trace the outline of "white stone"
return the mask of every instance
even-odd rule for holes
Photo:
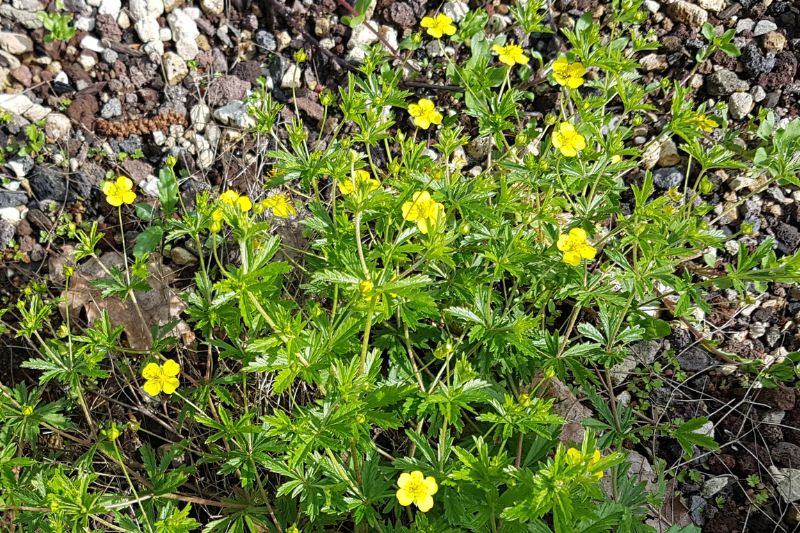
[[[163,64],[168,84],[172,85],[176,85],[182,81],[188,74],[188,68],[186,64],[186,61],[177,54],[172,52],[166,52],[163,57]]]
[[[131,23],[130,18],[125,11],[121,11],[116,20],[118,25],[122,30],[126,30],[130,27]]]
[[[284,30],[279,32],[275,35],[277,47],[277,51],[279,52],[288,47],[291,42],[291,37],[287,31]]]
[[[215,158],[212,150],[207,149],[199,152],[197,159],[198,164],[201,169],[207,169],[213,166]]]
[[[100,40],[95,37],[90,35],[86,35],[81,41],[80,44],[81,48],[87,49],[93,51],[97,53],[102,53],[106,48],[101,44]]]
[[[134,20],[137,21],[147,18],[156,18],[163,14],[164,10],[164,4],[163,0],[130,0],[129,5],[129,11]]]
[[[701,8],[715,12],[719,12],[726,7],[726,0],[697,0],[697,3]]]
[[[281,83],[281,88],[289,89],[293,88],[297,88],[300,86],[301,72],[301,68],[294,64],[290,64],[283,76]]]
[[[8,207],[4,208],[0,208],[0,219],[5,221],[14,225],[18,224],[22,219],[22,213],[18,208],[14,207]]]
[[[82,54],[78,60],[85,70],[89,71],[98,63],[95,57],[88,55]]]
[[[29,97],[23,94],[0,94],[0,110],[10,113],[13,115],[22,115],[30,109],[34,104]]]
[[[393,27],[384,25],[379,28],[379,33],[383,40],[388,44],[390,48],[397,49],[398,45],[398,36],[397,32]]]
[[[225,4],[224,0],[200,0],[201,7],[204,12],[218,16],[223,14],[224,10]]]
[[[456,23],[460,22],[466,15],[469,11],[469,7],[467,3],[460,0],[451,0],[442,5],[442,12]]]
[[[164,54],[164,43],[157,39],[147,43],[143,46],[143,50],[151,60],[156,63],[161,62],[161,59]]]
[[[50,142],[56,142],[68,139],[71,131],[71,121],[66,115],[54,112],[49,114],[46,118],[45,127],[45,135]]]
[[[75,19],[74,27],[79,31],[89,32],[94,30],[95,26],[95,17],[84,17],[80,16]]]
[[[0,63],[2,63],[7,70],[11,70],[19,67],[22,63],[17,57],[12,54],[2,50],[0,50]]]
[[[183,9],[177,9],[168,15],[167,20],[170,26],[175,44],[176,52],[187,61],[195,58],[200,53],[199,48],[196,42],[196,38],[200,35],[195,19],[199,18],[199,11],[195,8]]]
[[[202,132],[211,120],[211,111],[209,107],[203,104],[197,104],[191,108],[189,114],[191,123],[196,132]]]
[[[19,33],[3,32],[0,35],[0,50],[2,50],[15,55],[19,55],[33,51],[33,41],[27,36]]]
[[[170,28],[166,27],[163,27],[159,29],[159,40],[163,42],[168,42],[172,40],[172,32]]]
[[[768,20],[760,20],[755,26],[752,34],[756,37],[767,34],[768,33],[777,30],[777,26],[775,23]]]
[[[103,15],[108,15],[116,18],[121,10],[121,0],[102,0],[98,9],[98,14]]]
[[[753,96],[747,93],[735,93],[730,96],[729,103],[729,109],[732,118],[740,120],[746,117],[754,107],[754,100]]]
[[[378,26],[374,21],[371,20],[361,24],[353,30],[351,37],[347,44],[347,49],[363,48],[378,41],[378,37],[374,31]]]
[[[31,30],[41,28],[43,27],[43,22],[37,17],[36,12],[18,9],[15,8],[11,5],[5,3],[0,5],[0,16],[15,21],[24,27]]]
[[[140,20],[135,23],[134,27],[141,41],[147,43],[157,41],[159,40],[159,34],[160,28],[156,19],[152,18],[146,18]]]
[[[153,175],[148,175],[146,178],[138,183],[139,188],[147,195],[151,197],[158,197],[159,193],[158,184],[159,186],[159,181],[157,177]],[[163,138],[163,132],[162,135]]]
[[[233,101],[213,111],[213,115],[215,119],[224,125],[241,129],[246,129],[254,127],[256,123],[254,118],[248,113],[246,104],[240,101]],[[207,131],[207,136],[211,143],[211,135]],[[209,130],[211,129],[209,124]]]

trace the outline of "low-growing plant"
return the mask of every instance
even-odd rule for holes
[[[41,11],[36,14],[38,19],[41,20],[46,32],[44,37],[46,42],[61,41],[65,41],[71,39],[78,32],[71,24],[73,17],[73,13],[62,13]]]
[[[322,92],[323,124],[335,114],[338,120],[330,135],[313,138],[298,113],[287,120],[262,80],[248,102],[266,193],[255,197],[230,189],[184,197],[176,159],[169,158],[159,173],[158,203],[141,202],[131,179],[114,175],[102,184],[102,198],[115,215],[101,225],[74,228],[77,242],[60,299],[32,287],[5,320],[34,353],[22,366],[40,373],[39,385],[0,386],[0,504],[23,530],[222,531],[654,531],[644,520],[663,495],[665,468],[660,464],[656,493],[629,474],[625,449],[654,434],[678,444],[685,457],[716,446],[702,418],[662,423],[640,419],[617,399],[611,370],[629,357],[631,344],[667,336],[676,324],[697,325],[696,310],[708,310],[707,290],[727,287],[749,296],[774,281],[797,282],[799,256],[776,257],[770,239],[753,248],[741,244],[733,263],[692,271],[685,263],[709,250],[723,250],[727,236],[717,228],[702,179],[721,169],[749,172],[761,190],[775,183],[797,183],[799,120],[778,126],[766,114],[746,151],[728,127],[725,109],[698,107],[680,85],[641,83],[636,56],[658,44],[636,32],[644,14],[638,1],[615,2],[608,35],[587,14],[563,32],[568,50],[538,62],[511,36],[490,34],[485,10],[474,10],[458,25],[444,15],[423,18],[424,39],[438,40],[444,55],[431,65],[445,73],[452,99],[444,91],[412,93],[387,52],[377,45],[337,92]],[[659,191],[633,138],[656,95],[673,101],[669,120],[653,142],[673,137],[689,161],[683,184]],[[150,322],[144,303],[163,291],[161,250],[180,245],[198,260],[192,283],[179,288],[187,324]],[[86,325],[68,311],[76,291],[90,291],[128,311],[124,318],[99,305]],[[556,406],[554,390],[568,391],[572,383],[596,413],[577,421]],[[543,31],[544,3],[531,1],[510,11],[526,31]],[[559,100],[543,115],[526,111],[541,84],[556,86]],[[101,251],[116,233],[123,260],[112,267]],[[135,214],[143,229],[131,243],[123,214]],[[467,171],[465,147],[482,152],[479,166]],[[132,323],[148,328],[143,350]],[[714,349],[726,361],[739,358]]]

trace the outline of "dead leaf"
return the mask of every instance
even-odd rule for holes
[[[71,317],[78,317],[83,310],[87,324],[92,325],[106,310],[113,326],[123,326],[129,346],[134,350],[147,351],[152,347],[151,328],[156,325],[163,325],[179,316],[186,304],[178,297],[177,293],[170,285],[174,279],[174,271],[157,260],[153,261],[150,266],[150,277],[147,282],[151,289],[147,291],[135,293],[138,308],[131,297],[123,301],[117,297],[102,298],[102,289],[91,286],[92,281],[106,277],[105,271],[96,260],[89,260],[78,267],[70,281],[69,291],[64,294]],[[114,267],[124,268],[123,256],[116,252],[108,252],[99,259],[109,271]],[[194,337],[187,323],[181,320],[171,333],[180,336],[186,344],[192,342]],[[62,315],[66,311],[62,306]]]

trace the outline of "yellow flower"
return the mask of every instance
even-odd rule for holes
[[[366,188],[367,192],[372,192],[380,187],[380,182],[376,179],[372,178],[366,170],[360,169],[359,170],[355,170],[352,177],[338,182],[338,188],[341,193],[346,196],[350,195],[363,187]]]
[[[152,396],[156,396],[162,391],[166,394],[173,394],[180,384],[180,382],[177,376],[180,372],[180,365],[172,359],[167,359],[163,365],[152,363],[147,364],[142,371],[142,377],[146,380],[143,387],[146,393]]]
[[[210,227],[210,231],[214,233],[220,232],[222,228],[222,224],[224,217],[224,212],[220,209],[215,209],[211,214],[212,221]]]
[[[26,404],[21,407],[21,412],[23,416],[29,416],[33,414],[34,410],[32,406]]]
[[[233,190],[227,190],[220,195],[220,200],[225,204],[231,206],[237,206],[241,211],[246,212],[250,211],[252,208],[252,203],[249,197],[240,194]]]
[[[359,289],[363,297],[364,296],[368,296],[372,291],[374,287],[372,281],[366,280],[359,282]]]
[[[136,199],[136,194],[132,191],[133,183],[128,177],[120,176],[114,181],[107,181],[102,183],[102,190],[106,197],[106,201],[112,206],[117,207],[123,204],[132,204]]]
[[[416,104],[410,104],[408,108],[409,113],[414,119],[414,125],[423,129],[427,129],[432,124],[441,124],[443,116],[435,109],[435,105],[431,100],[423,98],[419,100]]]
[[[554,61],[552,67],[555,80],[560,85],[573,89],[580,87],[584,82],[583,77],[586,71],[585,67],[579,62],[570,63],[567,59],[562,57]]]
[[[517,64],[525,65],[529,62],[529,58],[523,53],[523,49],[518,44],[510,43],[504,46],[498,45],[496,44],[492,46],[492,51],[498,54],[501,62],[509,66],[513,66]]]
[[[583,259],[592,260],[596,254],[596,249],[587,242],[587,234],[582,228],[573,228],[566,234],[561,234],[557,242],[557,248],[563,252],[563,261],[567,264],[573,266],[579,265]]]
[[[116,423],[112,423],[112,425],[108,428],[101,431],[110,441],[114,441],[118,439],[121,434],[121,430],[117,427]]]
[[[430,194],[426,191],[418,191],[413,194],[412,200],[403,204],[401,209],[403,217],[406,221],[416,222],[418,228],[421,233],[426,234],[430,231],[435,228],[440,218],[444,217],[444,205],[433,200]]]
[[[297,213],[295,208],[291,203],[288,197],[284,194],[280,193],[267,198],[262,203],[262,207],[266,209],[272,209],[272,214],[277,217],[284,218],[294,215]]]
[[[693,124],[699,129],[704,132],[708,133],[713,131],[718,125],[716,121],[710,118],[706,114],[701,114],[697,116],[691,118],[687,121]]]
[[[586,146],[585,138],[578,132],[570,122],[562,122],[557,130],[553,132],[552,141],[553,145],[560,150],[561,154],[567,157],[575,157],[579,151],[583,150]]]
[[[424,17],[421,22],[421,27],[427,29],[427,34],[439,40],[444,35],[452,36],[456,31],[456,27],[453,23],[452,19],[446,15],[442,14],[439,14],[434,17]]]
[[[583,457],[581,452],[577,449],[572,447],[567,450],[566,455],[566,462],[571,465],[575,465],[579,464],[583,461]]]
[[[434,477],[431,476],[425,477],[421,471],[414,471],[410,473],[402,473],[398,479],[397,483],[399,488],[395,494],[401,506],[408,506],[414,504],[418,507],[420,511],[426,512],[433,507],[433,496],[438,492],[438,486]]]

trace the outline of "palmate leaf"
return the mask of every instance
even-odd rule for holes
[[[699,417],[690,420],[680,425],[675,431],[674,436],[684,452],[684,458],[690,458],[693,453],[692,446],[697,446],[711,450],[716,450],[719,446],[713,438],[697,432],[708,422],[708,417]]]

